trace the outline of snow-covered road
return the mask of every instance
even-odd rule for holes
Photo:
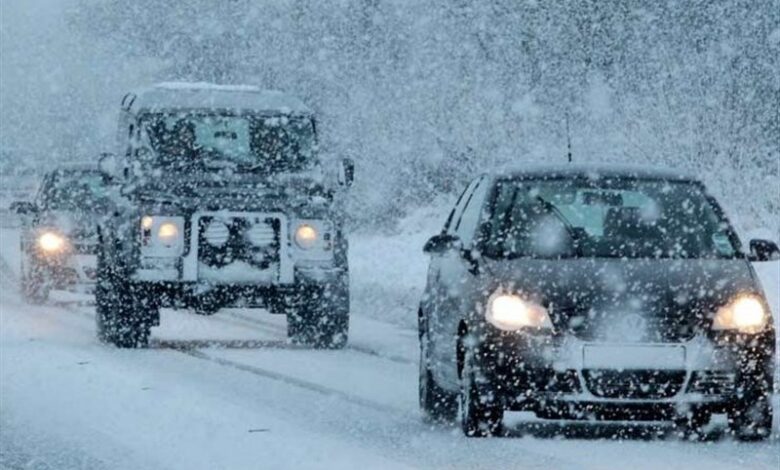
[[[721,438],[722,426],[715,425],[707,442],[685,442],[673,438],[665,426],[641,426],[637,428],[614,424],[559,426],[512,414],[508,420],[511,437],[469,441],[453,428],[428,426],[420,421],[416,401],[416,338],[414,330],[396,318],[383,322],[374,311],[365,311],[369,302],[356,302],[349,348],[342,351],[314,351],[290,347],[285,340],[284,319],[258,310],[228,310],[210,318],[164,310],[161,327],[154,329],[152,347],[147,350],[118,350],[96,342],[92,307],[74,304],[26,305],[18,298],[12,277],[5,271],[0,290],[0,468],[159,468],[163,469],[322,468],[644,468],[774,469],[780,468],[780,440],[748,445]],[[13,265],[9,233],[3,236],[3,258]],[[368,252],[375,239],[355,240],[355,253]],[[777,263],[766,268],[768,278],[777,280]],[[773,292],[773,306],[777,308],[777,292]]]

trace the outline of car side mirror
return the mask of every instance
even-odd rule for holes
[[[13,201],[9,207],[9,211],[14,213],[18,215],[26,215],[33,214],[37,212],[37,207],[34,203],[27,201]]]
[[[752,261],[768,261],[780,259],[780,250],[774,241],[763,239],[752,239],[749,244],[750,248],[750,252],[749,259]]]
[[[354,175],[355,165],[353,160],[346,158],[342,160],[339,168],[338,177],[338,183],[345,187],[350,187],[353,183],[354,179]]]
[[[431,237],[425,244],[422,251],[427,254],[440,254],[451,249],[462,249],[462,243],[458,236],[450,234],[443,233]]]
[[[121,176],[121,165],[118,156],[112,153],[102,153],[98,161],[98,168],[102,175],[110,180],[113,180]]]

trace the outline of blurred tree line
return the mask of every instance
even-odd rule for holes
[[[104,72],[115,77],[132,68],[149,83],[164,79],[200,80],[227,83],[252,83],[297,94],[319,111],[324,153],[334,158],[349,156],[358,163],[353,213],[359,223],[395,220],[408,207],[427,203],[441,193],[455,195],[476,171],[526,162],[565,162],[565,118],[569,114],[574,160],[673,165],[701,175],[747,226],[767,225],[778,232],[780,215],[780,0],[603,1],[433,0],[342,0],[334,3],[315,0],[180,0],[172,3],[153,0],[78,0],[67,16],[71,27],[83,42],[101,45],[127,64]],[[124,90],[116,90],[114,107]]]

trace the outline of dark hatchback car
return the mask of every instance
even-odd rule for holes
[[[479,176],[464,190],[441,232],[429,240],[423,250],[431,256],[426,290],[419,309],[420,359],[420,405],[425,417],[435,420],[459,419],[466,436],[486,436],[500,433],[504,410],[528,410],[545,419],[672,420],[688,435],[694,435],[715,413],[726,414],[731,431],[740,439],[764,439],[771,433],[775,330],[765,296],[750,262],[778,258],[777,244],[766,240],[752,240],[747,254],[720,207],[698,180],[663,170],[570,165]]]

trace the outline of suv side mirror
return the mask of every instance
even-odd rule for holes
[[[443,233],[431,237],[425,244],[422,251],[427,254],[440,254],[450,249],[462,249],[462,243],[458,236],[450,234]]]
[[[338,176],[338,180],[339,184],[345,187],[349,187],[353,184],[354,178],[355,163],[350,159],[346,158],[343,159],[339,168]]]
[[[774,241],[762,239],[752,239],[749,244],[750,248],[750,252],[749,259],[752,261],[768,261],[780,259],[780,250]]]
[[[120,176],[120,171],[121,171],[119,158],[115,154],[111,153],[102,153],[98,161],[98,167],[100,172],[106,177],[110,180],[112,180]]]
[[[9,209],[12,212],[18,215],[24,215],[33,214],[37,212],[37,207],[34,203],[26,201],[15,201],[10,204]]]

